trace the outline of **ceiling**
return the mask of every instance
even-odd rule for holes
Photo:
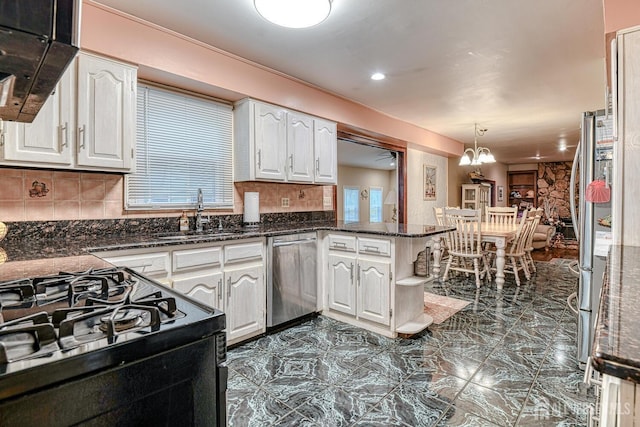
[[[391,116],[473,146],[474,122],[489,130],[477,140],[480,145],[489,147],[498,161],[507,164],[571,160],[579,137],[580,112],[605,108],[605,42],[602,0],[549,0],[527,1],[499,0],[333,0],[331,15],[322,24],[306,29],[287,29],[270,24],[256,13],[252,0],[96,0],[101,3],[188,36],[302,80]],[[374,82],[368,77],[375,72],[384,72],[388,78]],[[569,148],[563,152],[558,149],[562,143]]]
[[[396,170],[396,165],[395,161],[397,153],[391,151],[376,147],[364,145],[357,143],[349,142],[339,139],[337,150],[338,165],[345,166],[385,170]]]

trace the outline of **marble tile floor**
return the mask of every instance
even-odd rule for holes
[[[538,272],[518,288],[512,278],[508,278],[503,291],[499,294],[494,286],[486,285],[476,291],[474,279],[460,275],[445,283],[434,282],[426,286],[427,291],[472,301],[467,307],[439,325],[434,325],[411,339],[391,339],[321,316],[289,329],[263,337],[230,350],[228,354],[229,377],[227,398],[229,426],[577,426],[586,425],[589,404],[595,401],[593,391],[582,384],[582,373],[575,358],[576,318],[566,306],[566,297],[576,289],[577,282],[562,262],[537,262]]]

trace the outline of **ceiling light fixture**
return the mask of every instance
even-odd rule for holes
[[[483,136],[487,130],[486,128],[478,128],[478,124],[476,122],[475,126],[474,141],[474,149],[468,148],[464,151],[459,163],[460,166],[473,165],[473,166],[478,165],[485,163],[492,163],[496,162],[495,158],[487,147],[478,147],[477,140],[477,136]]]
[[[267,20],[277,25],[290,28],[307,28],[319,24],[327,18],[331,10],[331,0],[254,0],[254,5],[259,14]]]
[[[386,78],[385,74],[378,72],[375,73],[371,75],[371,77],[372,80],[382,80]]]

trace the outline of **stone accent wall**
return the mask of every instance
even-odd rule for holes
[[[548,163],[538,163],[538,195],[537,206],[544,208],[547,198],[552,206],[555,205],[556,218],[568,218],[571,216],[570,209],[570,179],[572,162],[552,162]]]

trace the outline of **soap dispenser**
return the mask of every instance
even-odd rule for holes
[[[180,231],[188,231],[189,229],[189,220],[185,211],[183,211],[179,221],[180,227],[179,226]]]

